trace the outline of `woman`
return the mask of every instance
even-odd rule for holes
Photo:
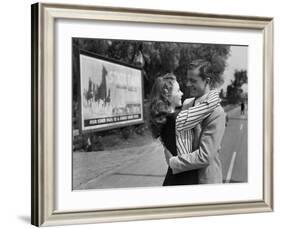
[[[176,143],[178,136],[175,123],[176,119],[180,112],[187,112],[187,110],[182,111],[177,108],[183,105],[181,101],[183,93],[180,90],[179,85],[174,74],[169,73],[156,79],[151,91],[150,106],[150,124],[153,137],[157,138],[159,137],[165,147],[170,151],[173,156],[177,156],[177,150]],[[206,103],[201,103],[200,105],[190,108],[192,111],[192,121],[187,115],[188,125],[184,125],[184,128],[190,129],[194,127],[198,124],[208,115],[213,111],[220,101],[219,97],[217,92],[212,92],[208,97]],[[163,184],[164,186],[173,185],[177,185],[198,184],[198,171],[194,170],[173,174],[171,168],[169,167]],[[191,140],[192,136],[190,136]]]

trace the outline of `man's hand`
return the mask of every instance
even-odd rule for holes
[[[169,167],[169,161],[172,156],[173,156],[170,152],[165,146],[164,148],[164,152],[166,161]]]

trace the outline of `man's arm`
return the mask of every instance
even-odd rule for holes
[[[214,111],[214,110],[218,105],[221,100],[220,99],[217,91],[213,90],[215,91],[211,91],[208,97],[205,101],[200,104],[190,108],[186,110],[182,110],[177,116],[176,121],[176,129],[177,131],[181,131],[194,128],[197,125],[204,119]]]
[[[208,166],[210,161],[216,156],[217,152],[220,147],[222,139],[224,134],[225,124],[225,115],[222,107],[218,108],[206,119],[205,128],[203,128],[198,149],[190,153],[171,157],[169,161],[169,164],[174,174],[190,170],[202,168]]]

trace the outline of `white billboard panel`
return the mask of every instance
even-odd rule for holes
[[[122,126],[131,125],[143,122],[143,91],[142,74],[140,69],[125,65],[92,55],[86,52],[80,51],[80,73],[81,111],[82,131],[91,130],[95,130],[110,129]]]

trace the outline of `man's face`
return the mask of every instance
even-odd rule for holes
[[[200,97],[206,93],[206,89],[208,85],[207,81],[202,79],[199,74],[199,69],[197,68],[198,69],[189,70],[187,76],[187,85],[185,86],[189,87],[190,91],[190,93],[191,97],[195,97],[196,98]]]

